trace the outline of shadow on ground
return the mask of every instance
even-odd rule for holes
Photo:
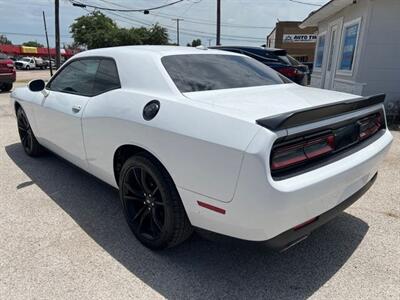
[[[318,230],[305,241],[281,254],[266,250],[262,247],[246,244],[224,244],[207,241],[195,235],[188,241],[179,247],[162,252],[151,252],[139,244],[130,232],[123,218],[117,191],[52,154],[36,159],[32,159],[24,154],[20,144],[14,144],[6,147],[7,154],[26,175],[67,213],[73,218],[75,222],[112,256],[142,281],[165,297],[172,299],[236,298],[245,299],[251,298],[278,299],[304,299],[313,294],[339,270],[359,245],[368,230],[368,225],[360,219],[345,213]],[[23,183],[15,188],[24,188]]]

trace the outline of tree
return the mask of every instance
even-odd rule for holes
[[[29,42],[25,42],[21,45],[25,46],[32,47],[44,47],[44,45],[36,41],[27,41]]]
[[[85,46],[89,49],[111,46],[110,43],[112,35],[111,32],[115,33],[117,26],[113,20],[102,13],[98,11],[94,11],[94,12],[84,16],[78,17],[70,27],[70,31],[75,43],[79,45]]]
[[[75,45],[83,46],[89,49],[116,46],[150,44],[148,45],[161,44],[168,44],[168,34],[165,28],[157,24],[154,25],[148,29],[144,27],[136,28],[121,28],[110,18],[98,11],[96,11],[87,15],[79,17],[75,21],[70,27],[70,31],[74,40]]]
[[[189,43],[187,43],[187,46],[190,47],[190,46],[192,47],[196,47],[202,45],[202,41],[199,39],[194,39],[191,44]]]
[[[0,44],[11,45],[12,45],[12,43],[5,35],[1,35],[0,33]]]

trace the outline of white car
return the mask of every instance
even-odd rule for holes
[[[36,69],[36,63],[34,58],[32,57],[23,57],[15,62],[15,65],[17,69],[26,69],[24,70]]]
[[[261,241],[274,248],[284,249],[306,238],[312,230],[325,223],[359,198],[374,182],[379,166],[390,146],[392,137],[386,126],[383,102],[385,96],[362,97],[338,92],[305,87],[292,83],[265,65],[243,55],[216,50],[166,46],[127,46],[86,51],[75,56],[63,65],[46,85],[41,79],[29,82],[29,88],[17,88],[11,95],[11,103],[17,116],[18,128],[24,150],[30,156],[39,155],[45,147],[119,190],[125,216],[132,231],[143,244],[152,249],[160,249],[176,245],[188,238],[195,228],[249,241]]]

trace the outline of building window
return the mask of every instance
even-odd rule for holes
[[[325,34],[318,36],[316,51],[315,68],[321,68],[322,66],[323,59],[325,46]]]
[[[356,52],[359,32],[360,24],[360,20],[344,26],[344,32],[342,44],[341,58],[340,61],[339,70],[348,71],[352,71]]]

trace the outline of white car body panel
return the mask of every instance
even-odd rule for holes
[[[114,174],[114,155],[117,149],[124,145],[133,145],[147,150],[161,162],[170,174],[178,190],[190,221],[195,226],[223,234],[247,240],[260,241],[272,238],[283,232],[332,208],[358,190],[374,176],[392,141],[392,136],[388,130],[377,140],[357,152],[317,169],[279,181],[272,179],[269,163],[272,146],[278,137],[302,128],[296,128],[275,132],[257,125],[255,120],[288,112],[360,98],[354,95],[310,88],[289,84],[185,93],[179,91],[161,63],[161,57],[168,55],[187,54],[213,54],[240,55],[216,50],[201,50],[184,47],[163,47],[138,46],[101,49],[87,51],[74,56],[71,60],[93,56],[112,57],[116,63],[122,87],[93,97],[86,97],[49,91],[33,93],[26,88],[18,88],[11,95],[12,106],[16,102],[23,107],[38,141],[58,154],[114,187],[118,187]],[[142,116],[143,106],[153,99],[159,100],[162,106],[156,117],[150,121],[145,121]],[[203,201],[226,210],[223,215],[199,206],[197,201]],[[70,113],[74,104],[82,107],[78,114]],[[366,113],[367,109],[346,115]],[[333,118],[323,122],[332,122]]]

